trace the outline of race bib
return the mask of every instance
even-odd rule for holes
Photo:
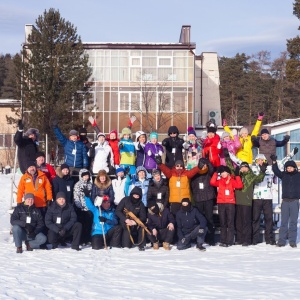
[[[57,217],[56,222],[56,224],[61,224],[61,217]]]
[[[180,187],[180,181],[177,181],[176,183],[176,187]]]
[[[227,188],[225,191],[225,195],[228,196],[230,195],[230,192]]]
[[[204,184],[203,183],[199,183],[199,189],[204,189]]]
[[[30,224],[31,222],[31,218],[32,217],[28,216],[26,218],[26,224]]]
[[[172,148],[172,153],[175,154],[176,152],[176,148]]]
[[[157,199],[161,199],[162,198],[162,194],[160,193],[157,194]]]

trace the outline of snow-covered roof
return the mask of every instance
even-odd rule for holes
[[[0,106],[6,106],[17,105],[21,105],[21,100],[13,99],[0,99]]]
[[[293,119],[286,119],[282,120],[272,123],[270,123],[263,126],[270,127],[274,127],[283,125],[292,123],[297,122],[299,122],[300,120],[300,118],[297,118]]]

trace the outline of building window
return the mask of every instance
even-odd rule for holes
[[[290,145],[290,149],[289,154],[296,146],[299,150],[300,148],[300,129],[295,129],[297,130],[291,130],[290,133],[290,142],[289,140]],[[300,153],[298,152],[293,158],[293,160],[299,161],[300,159]]]
[[[141,104],[140,102],[141,98],[140,93],[121,92],[119,95],[120,95],[120,102],[119,100],[120,105],[119,106],[121,111],[141,111]]]
[[[282,160],[287,154],[286,148],[288,147],[276,147],[276,154],[278,158],[278,160]],[[285,135],[288,133],[279,133],[281,134],[274,135],[274,138],[278,140],[283,140],[284,136]]]
[[[12,134],[0,134],[0,149],[7,148],[15,147],[14,146],[13,138],[15,136]]]
[[[161,67],[167,67],[165,66],[171,67],[172,65],[172,57],[158,57],[158,66]]]
[[[136,67],[137,66],[141,66],[141,58],[139,57],[131,57],[131,66]]]
[[[167,93],[163,92],[164,93],[158,93],[158,111],[160,111],[171,112],[172,110],[171,93]]]

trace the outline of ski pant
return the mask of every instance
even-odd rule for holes
[[[22,245],[22,241],[28,241],[31,248],[35,249],[39,249],[40,245],[44,244],[45,243],[47,239],[45,235],[42,233],[38,233],[34,239],[31,239],[27,237],[26,230],[20,226],[18,225],[13,225],[12,230],[12,232],[16,248],[17,247],[21,247]]]
[[[81,237],[80,244],[86,244],[89,242],[91,242],[91,235],[93,220],[93,213],[90,211],[86,211],[77,209],[79,210],[75,211],[77,212],[78,220],[82,225],[82,232]]]
[[[272,199],[254,199],[252,203],[253,205],[253,210],[252,208],[253,215],[252,219],[253,219],[252,225],[253,233],[253,243],[255,244],[259,243],[260,239],[260,226],[261,212],[263,212],[265,227],[265,242],[267,243],[274,242],[273,225],[273,206]]]
[[[246,243],[250,245],[251,244],[252,226],[252,206],[242,205],[236,205],[236,242],[240,244]]]
[[[131,248],[133,244],[130,238],[130,234],[133,238],[135,242],[135,244],[137,244],[140,246],[146,246],[145,233],[143,228],[136,225],[132,226],[129,226],[130,233],[129,235],[129,232],[125,223],[122,227],[123,231],[122,236],[122,247],[125,248]]]
[[[174,230],[169,230],[168,228],[164,228],[162,229],[158,229],[157,232],[157,236],[151,235],[151,237],[148,233],[147,235],[150,241],[154,243],[159,242],[161,242],[172,243],[175,232],[175,228]]]
[[[60,241],[72,236],[72,243],[71,247],[74,248],[80,247],[79,246],[81,236],[82,228],[82,224],[78,222],[76,222],[71,228],[70,230],[66,231],[64,237],[59,237],[61,236],[57,233],[49,229],[48,234],[48,240],[50,244],[57,247]]]
[[[234,229],[235,211],[236,209],[235,204],[229,204],[223,203],[225,204],[218,204],[218,210],[220,225],[220,243],[226,244],[229,245],[233,245],[234,241]]]
[[[281,244],[285,244],[287,238],[289,241],[289,243],[296,243],[297,235],[297,224],[299,209],[299,199],[295,199],[290,201],[284,200],[282,201],[281,208],[281,225],[279,231],[279,238],[278,243]]]
[[[195,205],[198,209],[205,217],[207,221],[207,227],[208,231],[207,232],[206,239],[207,243],[212,244],[215,242],[215,237],[214,239],[215,232],[215,228],[213,219],[213,215],[214,199],[213,199],[205,201],[197,202],[196,201]]]
[[[119,225],[116,225],[107,232],[105,236],[106,240],[107,246],[119,248],[121,247],[122,229],[123,228]],[[103,234],[97,234],[92,236],[92,249],[96,250],[103,249],[105,245],[104,246],[104,241]]]
[[[201,225],[199,225],[193,229],[190,233],[184,236],[184,242],[183,239],[179,239],[177,245],[177,249],[180,250],[184,250],[190,248],[193,240],[196,240],[198,246],[199,243],[199,245],[204,243],[205,236],[207,231],[207,227],[204,232],[205,233],[199,233],[199,229],[201,228]]]

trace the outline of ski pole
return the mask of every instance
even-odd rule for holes
[[[107,251],[108,248],[107,247],[106,238],[104,230],[104,222],[100,222],[100,223],[102,227],[103,238],[104,242],[104,246]],[[99,207],[99,212],[101,218],[102,216],[101,204]]]

